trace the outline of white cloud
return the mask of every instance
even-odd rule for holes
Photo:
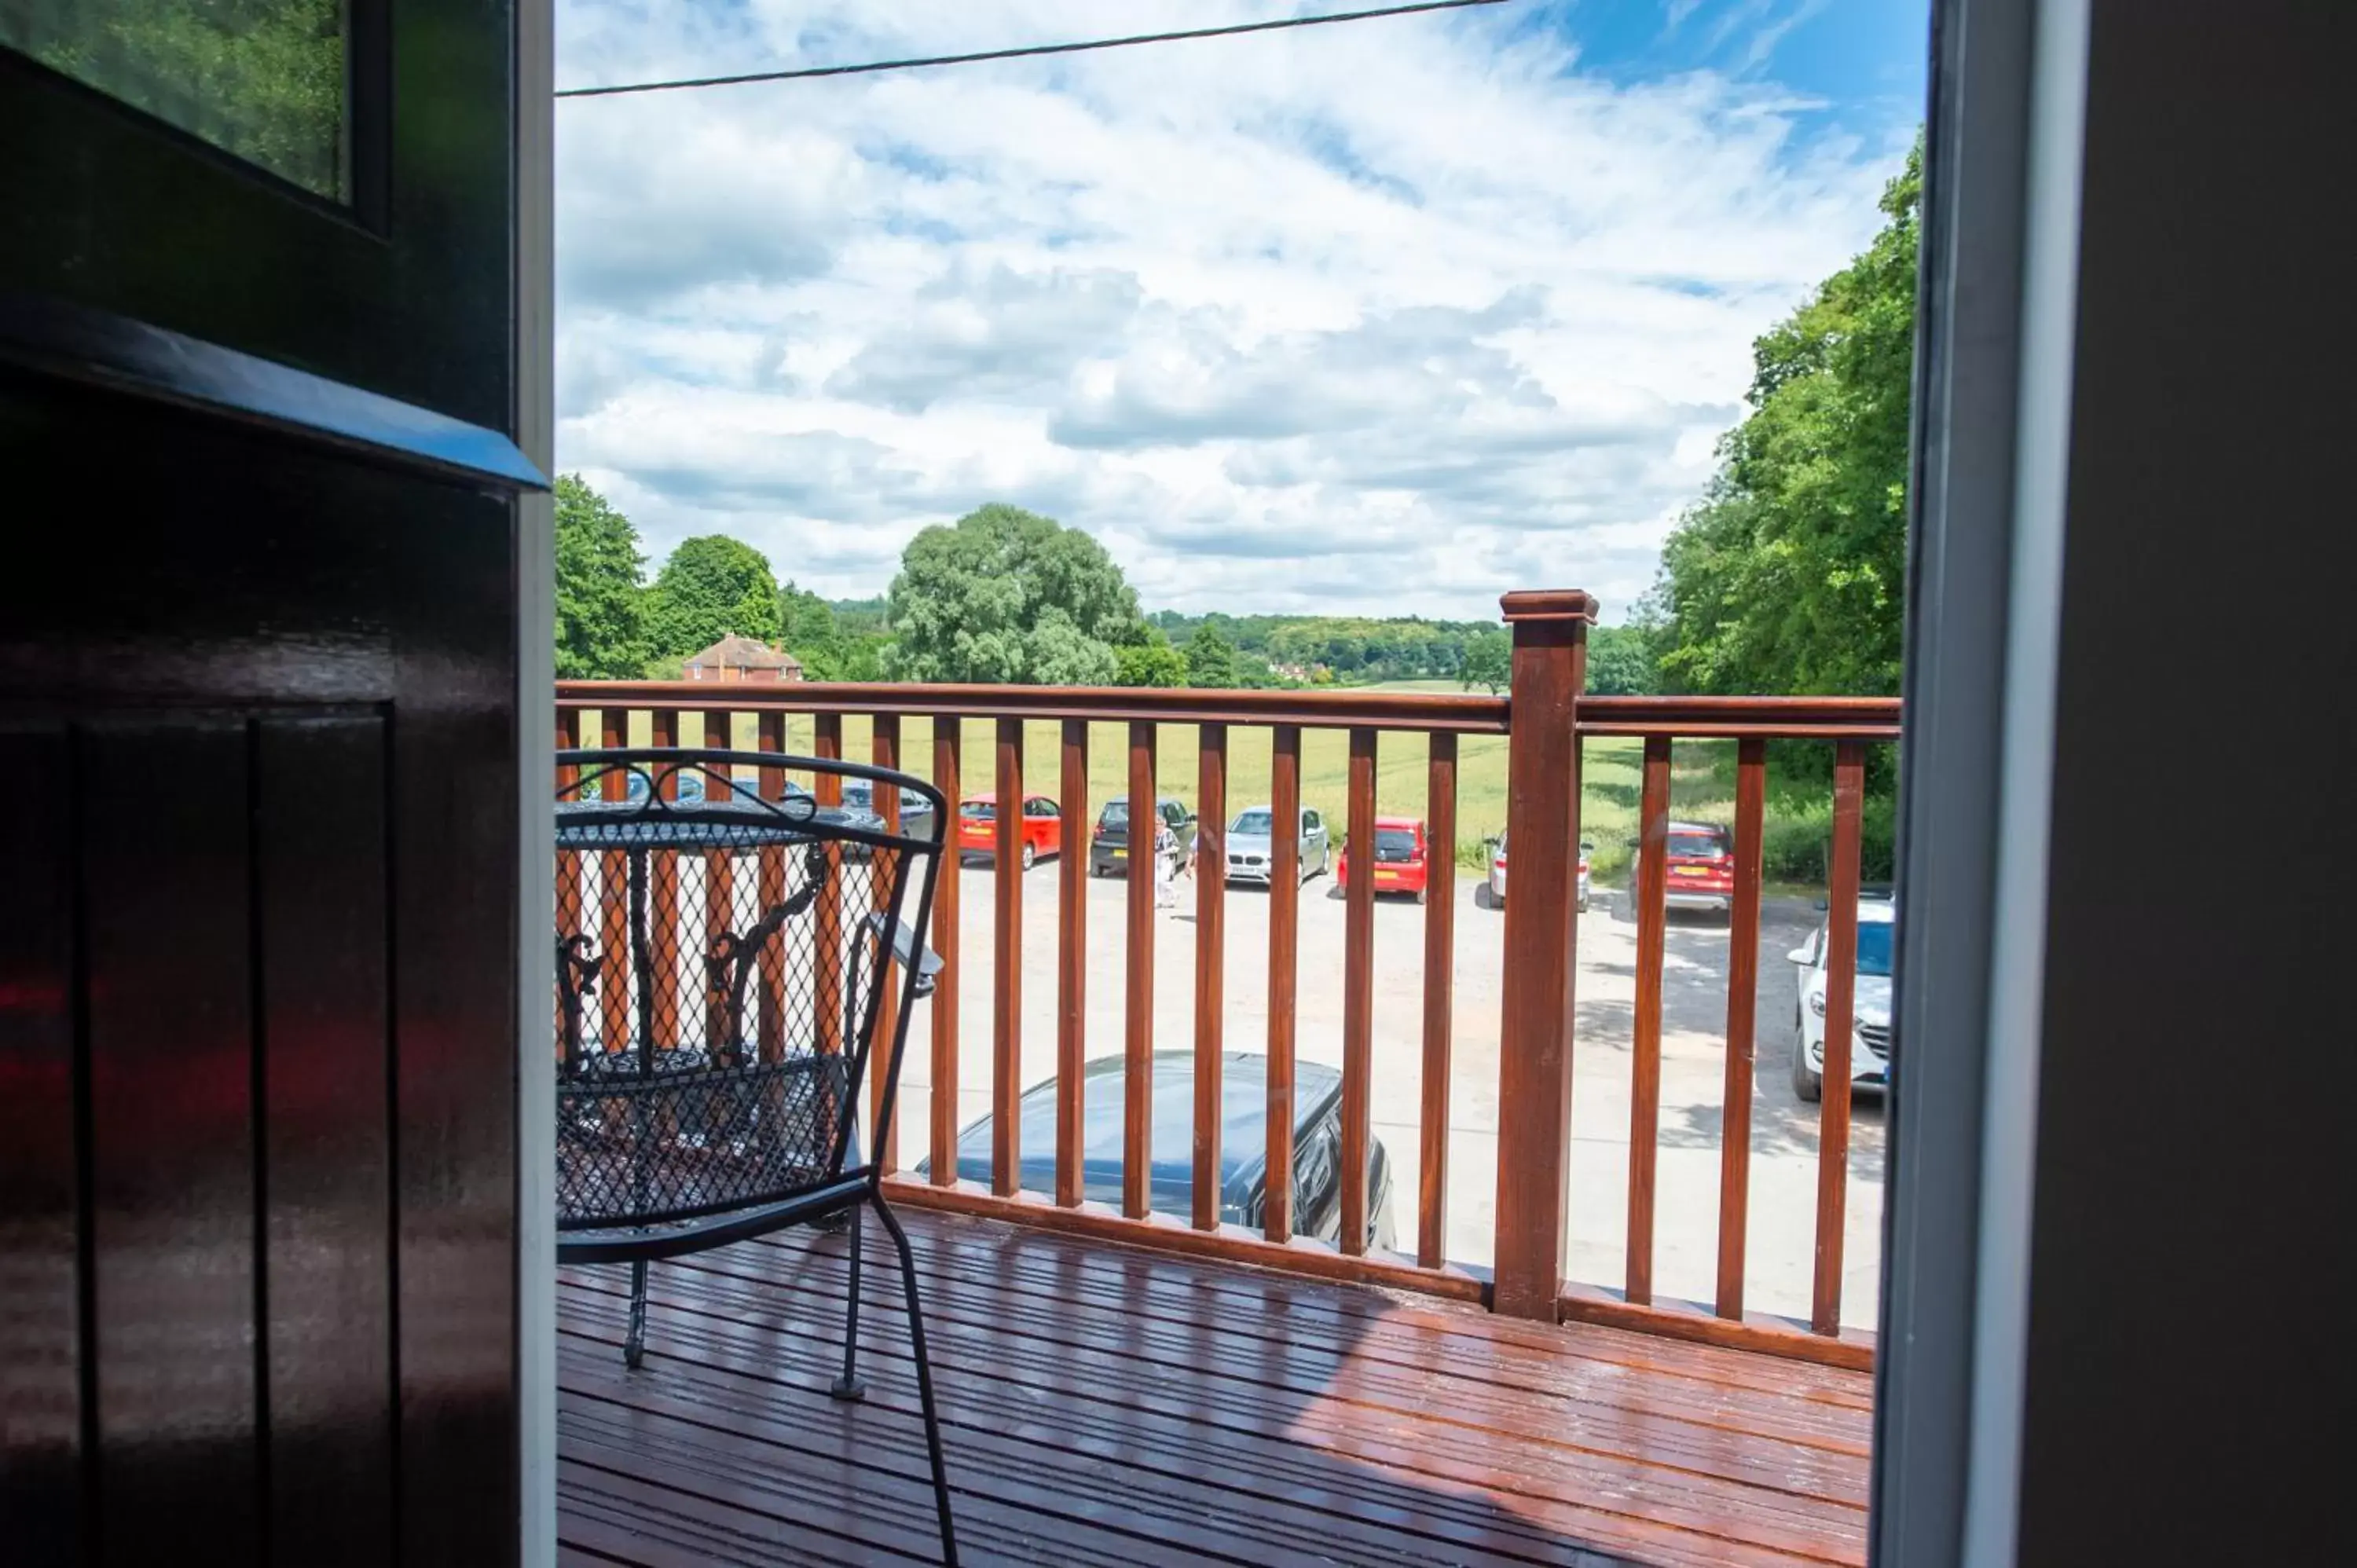
[[[1570,38],[1477,13],[938,71],[576,101],[559,107],[559,461],[610,490],[662,552],[689,532],[727,531],[769,552],[780,574],[844,594],[880,591],[910,534],[990,499],[1027,505],[1096,532],[1155,606],[1489,612],[1509,586],[1583,585],[1620,611],[1649,583],[1661,534],[1708,474],[1712,436],[1738,413],[1753,337],[1864,242],[1908,124],[1877,146],[1802,133],[1805,106],[1775,84],[1704,73],[1619,84],[1581,70]],[[572,1],[561,12],[561,81],[601,82],[982,48],[1106,32],[1093,0],[1028,0],[997,5],[760,0],[722,12]],[[1268,4],[1131,0],[1118,31],[1267,16]]]

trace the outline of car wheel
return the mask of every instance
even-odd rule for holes
[[[1805,1036],[1796,1031],[1792,1060],[1792,1083],[1797,1098],[1803,1101],[1813,1103],[1821,1101],[1823,1092],[1822,1074],[1810,1070],[1806,1065]]]
[[[1418,905],[1424,905],[1427,902],[1428,895],[1428,888],[1420,888],[1415,892],[1415,900]]]
[[[1037,854],[1035,845],[1028,840],[1021,845],[1020,863],[1021,869],[1027,872],[1032,868],[1035,863]]]
[[[1589,912],[1590,899],[1587,895],[1581,895],[1577,901],[1577,912],[1583,914]]]

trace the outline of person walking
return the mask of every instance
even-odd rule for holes
[[[1178,901],[1175,882],[1182,852],[1175,832],[1157,811],[1154,850],[1156,859],[1155,873],[1155,897],[1157,908],[1176,908]]]

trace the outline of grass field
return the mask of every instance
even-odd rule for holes
[[[1595,843],[1594,874],[1606,884],[1623,880],[1636,830],[1641,784],[1641,742],[1598,738],[1587,743],[1583,775],[1582,832]],[[1506,825],[1506,737],[1467,736],[1459,739],[1458,776],[1458,860],[1468,866],[1486,866],[1485,843]],[[1732,822],[1732,742],[1680,742],[1673,755],[1672,811],[1682,819]],[[1428,749],[1423,735],[1385,733],[1377,741],[1377,810],[1383,815],[1426,816]],[[1302,735],[1303,801],[1329,817],[1338,849],[1344,824],[1348,776],[1348,733],[1312,729]],[[1272,734],[1241,725],[1229,729],[1229,814],[1269,800]],[[1126,792],[1127,725],[1119,722],[1091,725],[1088,811]],[[1198,731],[1193,725],[1168,724],[1159,727],[1157,759],[1159,791],[1193,804],[1198,795]],[[1052,721],[1027,724],[1024,768],[1027,789],[1056,797],[1060,780],[1060,726]],[[985,719],[963,723],[963,776],[968,793],[993,789],[996,725]],[[1771,800],[1770,830],[1772,877],[1778,833],[1806,839],[1822,831],[1807,803]],[[902,768],[931,777],[932,725],[927,718],[902,721]],[[855,715],[845,720],[845,750],[854,761],[870,757],[871,724]],[[792,714],[787,724],[786,749],[807,756],[813,746],[812,719]],[[651,717],[636,712],[627,728],[630,745],[650,744]],[[756,735],[750,715],[739,716],[733,744],[751,750]],[[1456,691],[1453,682],[1396,682],[1387,690]],[[701,736],[701,719],[683,718],[682,736]]]

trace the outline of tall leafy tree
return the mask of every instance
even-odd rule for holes
[[[1511,639],[1506,633],[1492,628],[1468,636],[1462,642],[1458,680],[1466,691],[1480,685],[1493,695],[1505,690],[1511,680]]]
[[[640,583],[646,562],[634,525],[577,475],[563,475],[555,483],[555,672],[560,679],[634,678],[643,674],[648,657],[645,596]]]
[[[1235,649],[1209,619],[1197,628],[1184,648],[1188,686],[1214,689],[1232,688],[1239,684]]]
[[[1157,632],[1147,641],[1116,649],[1116,684],[1132,687],[1175,688],[1189,684],[1189,664],[1186,653],[1171,644]]]
[[[1103,546],[1084,532],[1013,506],[992,502],[949,525],[927,528],[909,542],[888,597],[894,638],[887,668],[893,678],[911,681],[1057,684],[1110,683],[1119,670],[1114,649],[1139,645],[1147,632],[1135,594]]]
[[[1586,665],[1586,691],[1594,695],[1649,694],[1659,691],[1658,660],[1652,643],[1652,633],[1643,626],[1597,627],[1590,631]]]
[[[1666,542],[1658,597],[1666,624],[1663,674],[1684,688],[1705,693],[1895,693],[1899,684],[1902,618],[1908,437],[1921,181],[1921,142],[1880,200],[1888,221],[1870,246],[1788,318],[1756,341],[1750,415],[1721,442],[1719,468],[1704,499],[1685,514]]]
[[[707,535],[684,540],[665,562],[650,591],[649,618],[651,651],[658,658],[689,658],[730,633],[771,642],[779,636],[780,592],[766,557],[748,544],[724,535]]]

